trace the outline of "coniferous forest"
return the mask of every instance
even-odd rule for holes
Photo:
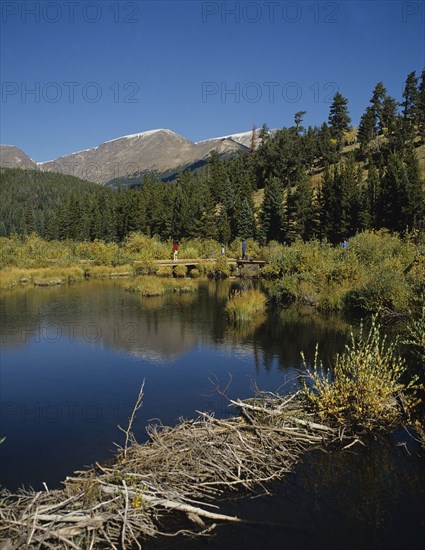
[[[227,244],[237,238],[253,238],[262,244],[273,240],[288,244],[297,240],[323,239],[335,244],[361,231],[385,228],[395,232],[425,230],[425,205],[423,176],[417,154],[425,144],[425,69],[419,77],[414,71],[407,76],[401,101],[389,96],[382,81],[376,85],[357,129],[352,128],[348,100],[339,93],[334,96],[327,121],[319,127],[303,127],[304,111],[295,112],[293,126],[272,131],[264,124],[258,137],[254,130],[250,151],[223,159],[216,153],[211,154],[207,167],[195,172],[181,172],[175,182],[163,182],[157,174],[147,174],[138,187],[112,189],[61,174],[2,168],[0,172],[1,203],[0,208],[0,236],[25,235],[34,232],[49,240],[59,239],[121,241],[131,232],[138,231],[163,239],[212,238]]]

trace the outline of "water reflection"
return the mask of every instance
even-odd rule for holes
[[[159,418],[166,424],[175,423],[180,416],[193,417],[197,410],[209,410],[220,416],[230,414],[227,406],[215,392],[210,380],[215,378],[221,387],[231,378],[230,397],[251,397],[253,384],[266,391],[276,391],[287,378],[295,378],[299,367],[301,350],[312,357],[317,340],[321,343],[322,357],[326,360],[343,348],[347,327],[340,319],[324,322],[314,315],[308,318],[291,309],[283,313],[272,310],[266,318],[258,318],[244,328],[235,328],[226,322],[224,311],[226,301],[237,282],[201,282],[198,292],[190,294],[169,293],[162,297],[148,298],[122,290],[128,282],[116,280],[85,282],[68,287],[24,288],[0,296],[2,353],[1,362],[1,429],[7,440],[0,450],[2,465],[0,483],[16,486],[22,482],[38,484],[44,481],[56,483],[73,469],[109,456],[113,441],[119,441],[118,424],[125,425],[142,380],[146,378],[145,399],[138,428],[138,439],[146,438],[144,426],[151,417]],[[44,454],[35,452],[41,441]]]
[[[347,450],[309,453],[285,480],[268,488],[272,495],[226,502],[222,509],[225,513],[268,523],[267,527],[249,525],[243,526],[227,526],[220,528],[208,545],[211,550],[226,548],[243,548],[249,550],[261,547],[266,539],[269,548],[289,548],[293,550],[304,550],[308,548],[323,550],[342,548],[346,550],[396,550],[403,548],[418,550],[423,548],[425,513],[425,472],[418,448],[413,445],[413,441],[407,437],[409,444],[409,453],[402,447],[396,448],[393,438],[381,438],[367,442],[367,447],[358,446]],[[186,550],[203,549],[203,543],[198,541],[188,542],[177,540],[175,545]],[[158,548],[172,548],[165,543]]]
[[[301,366],[300,351],[304,350],[307,357],[312,357],[317,341],[324,359],[330,360],[339,342],[345,339],[349,330],[349,325],[337,316],[325,318],[312,310],[301,311],[294,307],[278,312],[273,312],[267,317],[257,317],[244,326],[234,327],[226,323],[224,308],[227,299],[235,283],[230,281],[201,283],[199,293],[173,294],[147,298],[136,294],[123,292],[124,281],[97,281],[65,288],[21,289],[15,292],[2,295],[0,299],[2,345],[12,349],[36,343],[54,344],[63,339],[71,343],[78,340],[91,344],[100,345],[152,360],[162,361],[186,353],[200,342],[205,343],[234,345],[248,342],[256,352],[261,351],[264,368],[268,371],[276,357],[278,369],[286,369],[290,365],[297,368]]]

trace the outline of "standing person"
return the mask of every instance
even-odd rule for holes
[[[345,250],[348,246],[348,244],[346,240],[344,240],[342,244],[342,246]]]
[[[247,259],[247,245],[245,239],[242,243],[242,259],[245,260]]]
[[[178,243],[176,242],[173,243],[173,249],[172,247],[173,253],[173,260],[176,261],[178,260]]]
[[[224,258],[225,254],[225,247],[223,243],[221,246],[221,256],[223,256]]]

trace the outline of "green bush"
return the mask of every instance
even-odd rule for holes
[[[380,269],[375,269],[364,275],[364,281],[353,289],[347,292],[345,300],[349,309],[360,309],[372,313],[380,310],[384,308],[396,311],[407,311],[412,294],[411,290],[402,272],[391,269],[391,263],[386,261]]]

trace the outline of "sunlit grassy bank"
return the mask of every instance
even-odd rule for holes
[[[381,310],[404,313],[421,304],[425,293],[425,236],[417,234],[402,237],[383,231],[362,233],[350,239],[346,248],[319,241],[297,242],[289,246],[273,242],[263,247],[248,239],[248,258],[265,260],[266,264],[261,270],[261,278],[271,281],[267,287],[268,294],[275,302],[283,304],[294,301],[310,305],[325,311],[359,310],[369,313]],[[159,265],[155,261],[170,259],[172,242],[165,242],[134,232],[122,243],[55,241],[45,241],[33,234],[25,238],[0,238],[0,287],[5,290],[21,284],[49,281],[53,284],[64,283],[86,278],[155,275],[161,278],[186,277],[187,266],[179,265],[174,267]],[[198,259],[203,262],[189,272],[193,278],[203,274],[211,278],[224,279],[237,269],[221,256],[221,247],[217,241],[194,239],[180,242],[179,259]],[[226,251],[227,257],[240,257],[241,241],[235,241]]]

